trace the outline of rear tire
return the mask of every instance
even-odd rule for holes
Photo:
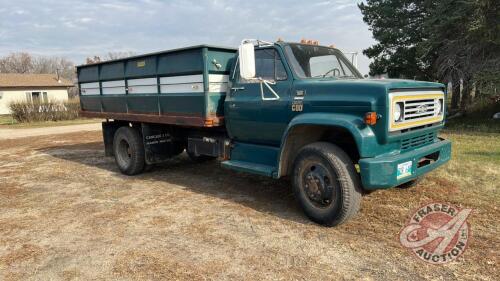
[[[142,136],[137,129],[130,127],[120,127],[116,132],[114,136],[113,147],[115,157],[115,161],[119,169],[123,174],[130,175],[135,175],[143,172],[145,165],[145,154]]]
[[[295,195],[307,216],[313,221],[328,226],[334,226],[344,223],[358,212],[362,196],[362,191],[360,181],[352,161],[346,153],[336,145],[325,142],[318,142],[306,146],[300,151],[294,162],[293,177],[293,183]]]

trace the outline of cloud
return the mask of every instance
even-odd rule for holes
[[[15,15],[23,15],[28,14],[28,12],[24,10],[20,9],[16,9],[18,10],[14,10],[11,12]]]
[[[24,11],[20,14],[3,12],[0,21],[0,56],[10,52],[23,51],[47,55],[66,56],[81,64],[85,57],[115,51],[131,51],[142,53],[205,43],[219,45],[236,46],[244,38],[257,38],[270,41],[282,38],[288,41],[298,41],[302,38],[318,39],[324,45],[334,44],[344,51],[360,51],[374,43],[367,26],[362,21],[362,16],[354,1],[343,0],[319,1],[281,0],[276,1],[210,0],[173,0],[169,1],[155,0],[124,1],[108,0],[71,1],[49,0],[32,1],[24,0],[11,1],[0,0],[0,10],[9,11]],[[368,59],[359,57],[360,69],[365,74],[368,69]]]

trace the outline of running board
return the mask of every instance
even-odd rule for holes
[[[241,172],[245,172],[250,173],[257,174],[270,177],[273,177],[273,173],[275,173],[274,167],[266,165],[247,162],[235,160],[229,160],[221,162],[222,167],[234,170]]]

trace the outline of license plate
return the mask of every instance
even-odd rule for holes
[[[397,165],[397,179],[398,179],[409,176],[412,174],[412,161],[408,161],[408,162],[401,163]]]

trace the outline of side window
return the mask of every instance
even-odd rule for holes
[[[256,77],[260,77],[267,80],[287,80],[287,74],[283,64],[279,55],[274,49],[268,48],[266,49],[260,49],[255,51],[255,57]],[[240,78],[240,82],[246,83],[250,82]],[[236,69],[237,73],[235,74],[239,76],[239,68],[237,65]]]
[[[275,70],[274,66],[275,60],[275,53],[274,49],[261,49],[255,51],[255,61],[256,73],[256,77],[260,77],[267,80],[274,80],[274,76]]]

